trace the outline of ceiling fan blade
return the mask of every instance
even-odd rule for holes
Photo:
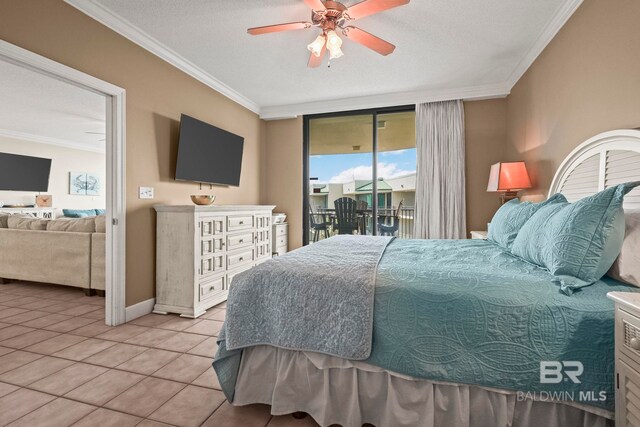
[[[326,9],[322,1],[320,0],[304,0],[304,1],[312,10],[317,11],[322,11]]]
[[[248,29],[247,32],[252,35],[258,35],[286,31],[297,30],[309,28],[313,25],[308,22],[295,22],[293,23],[289,23],[258,27]]]
[[[368,48],[373,50],[382,55],[386,56],[392,53],[395,49],[394,45],[382,39],[356,27],[352,26],[344,27],[346,37]]]
[[[351,20],[355,20],[390,9],[408,4],[411,0],[365,0],[348,8],[346,13]]]
[[[315,68],[319,67],[322,63],[327,50],[325,44],[322,49],[320,54],[321,55],[317,57],[312,53],[311,53],[308,65],[309,68]]]

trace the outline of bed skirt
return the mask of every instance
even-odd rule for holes
[[[378,427],[469,427],[502,426],[525,427],[601,427],[614,425],[612,412],[584,405],[521,399],[512,391],[422,380],[396,374],[362,362],[354,362],[325,355],[285,350],[264,345],[244,349],[235,389],[234,405],[245,405],[259,403],[271,405],[271,414],[282,415],[300,411],[308,413],[322,426],[337,424],[347,427],[360,427],[366,422]]]

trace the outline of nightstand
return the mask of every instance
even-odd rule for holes
[[[488,232],[486,231],[472,231],[470,232],[471,236],[471,239],[476,239],[487,240]]]
[[[636,391],[640,388],[640,294],[627,292],[611,292],[606,295],[615,302],[615,367],[616,371],[615,412],[616,425],[625,426],[631,424],[627,415],[627,408],[631,408],[630,418],[635,419],[635,408],[640,407],[640,399]]]

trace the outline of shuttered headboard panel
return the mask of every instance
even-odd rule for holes
[[[598,135],[581,144],[565,159],[556,173],[550,189],[549,196],[559,192],[565,195],[571,203],[609,187],[622,183],[632,181],[640,181],[640,130],[617,130]],[[636,188],[625,197],[625,209],[640,209],[640,188]]]

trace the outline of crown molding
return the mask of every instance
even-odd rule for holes
[[[214,77],[210,74],[160,42],[128,21],[112,12],[94,0],[64,0],[65,2],[138,45],[226,97],[255,113],[260,114],[260,106]]]
[[[57,146],[65,148],[86,151],[104,154],[106,152],[104,147],[93,147],[81,142],[65,140],[22,132],[4,129],[0,129],[0,137],[4,137],[26,141],[31,142]]]
[[[312,102],[289,105],[262,107],[260,117],[265,120],[272,120],[293,118],[299,115],[356,110],[360,109],[390,107],[394,106],[460,99],[468,101],[506,97],[510,92],[510,87],[504,84],[496,84],[463,88],[439,90],[424,90],[374,95]]]
[[[583,2],[583,0],[566,0],[559,8],[540,34],[527,53],[518,64],[505,84],[507,84],[511,90],[553,39],[578,8]]]
[[[228,86],[201,68],[186,59],[128,21],[107,9],[95,0],[63,0],[67,3],[199,81],[237,103],[257,114],[264,120],[271,120],[293,118],[299,115],[343,111],[457,99],[476,100],[506,97],[511,90],[581,4],[584,0],[566,0],[559,8],[528,51],[522,58],[506,81],[495,84],[455,89],[433,90],[421,90],[346,98],[285,105],[261,106]]]

